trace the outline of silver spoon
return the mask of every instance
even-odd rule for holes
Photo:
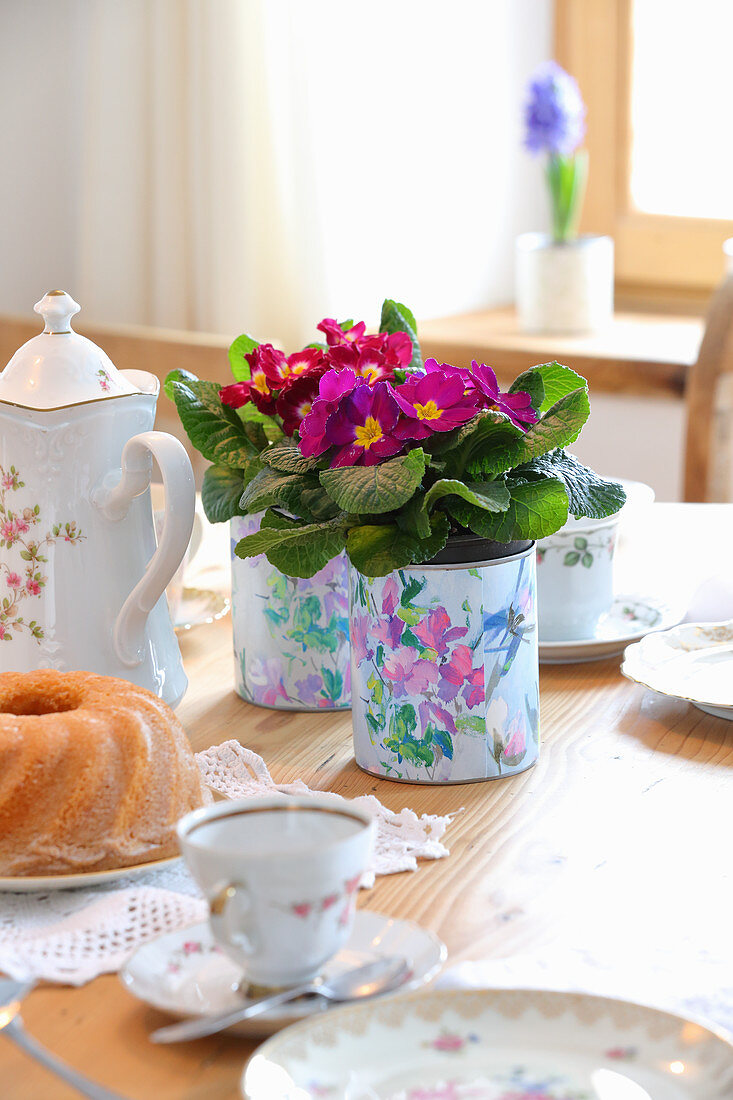
[[[317,994],[327,999],[338,1002],[349,1001],[383,994],[401,985],[409,974],[409,964],[402,957],[386,957],[327,979],[319,978],[257,1000],[244,1007],[225,1014],[188,1020],[156,1030],[150,1036],[151,1041],[158,1043],[170,1043],[207,1036],[306,994]]]
[[[21,1002],[24,996],[30,992],[34,985],[34,981],[22,982],[0,977],[0,1029],[6,1037],[16,1043],[21,1049],[54,1074],[91,1100],[125,1100],[122,1096],[92,1082],[49,1052],[25,1031],[20,1014]]]

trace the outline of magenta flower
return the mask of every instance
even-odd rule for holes
[[[525,390],[510,394],[500,392],[496,375],[491,367],[479,364],[473,359],[468,375],[475,385],[477,395],[482,407],[499,411],[507,415],[516,426],[526,431],[528,426],[537,422],[539,418],[537,412],[532,408],[530,395]]]
[[[325,334],[328,345],[331,347],[353,343],[363,337],[365,332],[366,326],[365,322],[360,322],[354,325],[349,330],[344,331],[336,320],[331,318],[325,318],[317,325],[317,329]]]
[[[394,390],[395,396],[401,410],[407,418],[399,427],[396,434],[402,438],[419,440],[424,439],[436,432],[446,432],[455,429],[473,418],[478,410],[478,403],[473,395],[466,395],[464,381],[458,372],[449,374],[443,371],[432,371],[424,375],[412,377]]]
[[[438,656],[443,656],[447,651],[449,643],[467,634],[468,630],[464,627],[450,627],[450,617],[443,606],[430,611],[426,619],[422,620],[412,628],[414,633],[426,648],[433,649]]]
[[[345,370],[340,372],[333,369],[326,372],[319,382],[318,395],[313,401],[310,412],[303,419],[299,428],[301,453],[307,457],[314,457],[323,454],[331,444],[326,437],[326,423],[334,412],[343,398],[352,392],[356,384],[356,377],[353,371]]]
[[[386,657],[384,662],[383,673],[386,678],[392,682],[394,698],[399,698],[406,694],[414,695],[423,693],[429,685],[437,682],[439,673],[436,666],[429,661],[417,658],[417,651],[411,647],[403,647]]]
[[[392,380],[394,376],[394,364],[389,363],[386,357],[379,349],[370,347],[362,348],[356,345],[344,345],[335,347],[330,350],[330,358],[336,369],[341,370],[348,369],[353,370],[357,377],[365,378],[368,383],[372,384],[380,380]]]
[[[384,459],[396,454],[403,449],[403,441],[393,434],[399,417],[399,408],[389,383],[379,381],[373,387],[357,378],[357,385],[349,395],[340,402],[337,409],[328,419],[325,424],[327,443],[340,448],[330,463],[332,467],[360,465],[375,465]]]

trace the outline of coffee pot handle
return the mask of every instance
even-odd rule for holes
[[[152,455],[156,460],[162,474],[165,493],[165,507],[163,527],[158,546],[143,575],[123,604],[113,628],[113,642],[119,660],[127,667],[136,667],[144,658],[145,627],[147,619],[184,558],[192,533],[195,510],[195,485],[191,462],[183,445],[171,435],[157,431],[148,431],[132,437],[124,447],[121,460],[122,475],[116,486],[106,492],[98,505],[107,518],[117,521],[125,516],[133,499],[147,490],[152,478]]]

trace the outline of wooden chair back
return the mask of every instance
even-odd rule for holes
[[[192,332],[140,327],[113,327],[86,325],[81,320],[74,324],[75,330],[92,340],[106,352],[117,368],[143,370],[156,375],[161,383],[172,369],[185,369],[200,377],[225,384],[232,380],[226,351],[232,339],[224,336]],[[0,318],[0,371],[19,347],[42,330],[42,321],[5,316]],[[182,428],[174,405],[161,390],[157,407],[156,428],[173,434],[183,442],[191,458],[199,488],[206,463],[190,444]]]
[[[733,274],[726,277],[714,294],[709,307],[704,334],[696,361],[689,373],[686,388],[686,407],[687,415],[684,474],[684,500],[690,502],[733,502]]]

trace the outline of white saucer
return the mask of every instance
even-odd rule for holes
[[[578,663],[602,660],[622,653],[627,646],[652,632],[664,630],[679,623],[684,616],[684,610],[655,597],[635,595],[620,595],[615,598],[612,608],[599,622],[593,637],[566,641],[544,641],[539,638],[539,661],[544,664]]]
[[[160,1010],[180,1018],[215,1015],[247,1004],[239,990],[243,970],[214,944],[208,923],[202,922],[185,929],[163,935],[138,948],[119,973],[122,983],[134,996]],[[399,993],[418,988],[434,978],[446,958],[446,947],[435,935],[411,921],[394,919],[366,910],[358,910],[348,944],[324,967],[324,975],[331,976],[384,956],[399,955],[410,961],[411,970]],[[234,1026],[230,1031],[241,1034],[266,1035],[294,1022],[320,1014],[330,1006],[322,999],[312,998],[282,1006]]]
[[[181,856],[175,856],[117,869],[92,872],[46,875],[48,876],[21,876],[0,878],[0,891],[21,893],[42,892],[79,888],[87,888],[112,882],[128,876],[137,876],[164,868],[179,860]]]
[[[688,623],[644,639],[626,650],[620,672],[627,678],[668,696],[689,702],[707,713],[733,721],[733,622]]]
[[[389,1002],[371,1001],[336,1009],[325,1018],[304,1020],[262,1044],[247,1063],[239,1086],[244,1100],[338,1100],[342,1098],[385,1100],[606,1100],[729,1100],[733,1093],[733,1048],[725,1035],[678,1016],[620,1000],[575,993],[494,989],[428,991]]]
[[[206,624],[220,619],[226,615],[230,608],[230,600],[223,592],[209,589],[190,587],[184,587],[176,615],[174,626],[176,632],[183,632],[188,631],[197,626]]]

